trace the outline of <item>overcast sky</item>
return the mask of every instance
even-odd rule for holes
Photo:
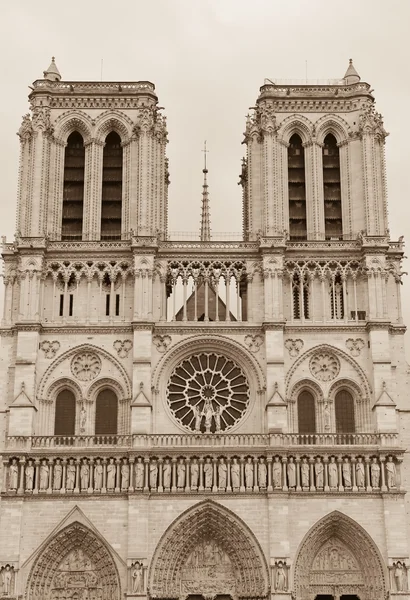
[[[304,78],[307,60],[308,78],[342,78],[351,57],[361,77],[373,87],[378,109],[384,116],[387,132],[387,157],[390,227],[392,240],[403,234],[410,245],[410,206],[409,121],[407,114],[410,105],[409,38],[410,0],[251,0],[116,0],[71,0],[65,4],[49,0],[2,2],[0,15],[1,109],[2,142],[0,149],[2,192],[1,207],[1,232],[11,240],[14,233],[18,159],[18,130],[22,115],[28,111],[27,96],[31,82],[41,77],[53,54],[65,80],[100,80],[103,58],[103,79],[113,81],[149,80],[155,83],[160,103],[168,119],[169,141],[167,152],[170,162],[171,184],[169,191],[169,226],[171,230],[193,231],[198,229],[202,180],[203,140],[207,139],[212,228],[218,231],[241,231],[241,188],[236,184],[245,147],[241,145],[248,107],[253,106],[265,78]],[[402,288],[405,320],[410,324],[410,278],[406,277]],[[407,338],[408,357],[410,353],[410,342]],[[405,270],[410,270],[406,260]]]

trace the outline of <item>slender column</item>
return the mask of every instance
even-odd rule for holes
[[[167,279],[166,276],[162,275],[160,276],[161,292],[160,313],[160,321],[166,321],[167,315],[167,309],[166,311],[167,303],[167,298],[166,283]]]
[[[68,279],[66,276],[64,279],[64,283],[63,310],[63,322],[65,322],[69,313],[69,305],[68,284]]]
[[[195,322],[198,321],[198,317],[197,310],[198,306],[197,297],[197,281],[195,278],[194,283],[194,320]]]
[[[149,462],[150,462],[148,457],[146,457],[145,459],[144,457],[145,473],[145,484],[143,490],[145,492],[149,492]]]
[[[89,481],[88,492],[89,494],[93,493],[93,488],[94,484],[93,480],[94,472],[94,458],[90,458],[89,463]]]
[[[48,461],[49,471],[49,476],[47,493],[50,494],[52,493],[52,489],[53,471],[53,459],[49,459]]]
[[[336,320],[337,318],[337,308],[336,303],[335,284],[335,276],[333,273],[332,278],[332,291],[333,307],[333,311],[332,320]]]
[[[283,271],[279,271],[281,272],[278,272],[278,287],[279,307],[279,320],[283,320],[284,317],[283,312]]]
[[[215,309],[215,321],[219,321],[219,278],[216,278],[215,289],[216,300]]]
[[[188,456],[185,460],[186,469],[185,486],[185,492],[189,493],[190,491],[190,459]]]
[[[236,282],[237,300],[237,319],[238,321],[242,321],[241,308],[240,287],[240,284],[239,277],[238,277]]]
[[[304,275],[303,271],[300,275],[299,285],[300,293],[299,291],[300,297],[300,317],[302,324],[304,321]]]
[[[400,285],[401,285],[399,276],[398,278],[397,276],[396,283],[396,287],[397,307],[397,319],[399,323],[403,323],[402,314],[401,293]]]
[[[183,321],[187,321],[187,288],[188,282],[185,276],[182,281],[183,281]]]
[[[103,468],[103,477],[101,493],[105,493],[107,492],[106,483],[106,478],[107,470],[106,472],[107,466],[107,460],[105,457],[102,462]]]
[[[283,485],[282,489],[285,491],[288,491],[287,478],[287,457],[283,457],[282,460],[282,465],[283,481]]]
[[[66,492],[66,473],[67,463],[67,459],[64,458],[62,461],[62,486],[60,490],[60,494],[65,494]]]
[[[386,285],[388,277],[388,273],[384,273],[380,275],[381,282],[382,300],[382,316],[383,318],[387,317],[388,313],[387,306],[387,298]]]
[[[365,462],[366,482],[366,488],[368,492],[372,491],[371,481],[370,474],[370,459],[369,457],[365,457]]]
[[[215,456],[212,461],[213,463],[213,483],[212,492],[214,492],[214,493],[218,491],[217,472],[217,459]]]
[[[326,304],[326,297],[325,282],[327,279],[326,277],[323,273],[321,276],[322,302],[322,306],[323,322],[327,321],[326,320],[327,307]]]
[[[204,284],[204,304],[205,302],[204,311],[204,320],[205,322],[209,321],[209,303],[208,305],[209,300],[208,295],[209,295],[209,291],[208,287],[209,285],[208,281],[208,277],[205,277]]]
[[[298,455],[295,459],[296,471],[296,491],[301,491],[300,472],[300,467],[301,459]]]
[[[247,273],[247,321],[252,323],[253,319],[253,278],[252,274]]]
[[[80,485],[80,478],[79,474],[80,468],[80,459],[76,459],[75,463],[76,467],[76,479],[75,484],[74,493],[79,493],[80,491],[79,487]]]
[[[385,460],[386,460],[385,456],[380,456],[381,477],[381,490],[382,492],[386,492],[387,490],[387,488],[385,480]]]
[[[121,463],[121,459],[117,458],[115,462],[116,464],[116,472],[115,483],[115,487],[114,491],[117,493],[119,493],[121,488],[120,483],[120,473]]]
[[[240,492],[244,493],[246,488],[245,487],[244,467],[244,459],[242,456],[240,459]]]
[[[11,284],[11,279],[9,278],[4,278],[5,291],[4,295],[3,316],[3,323],[7,323],[8,322],[7,315],[9,304],[9,292]]]
[[[315,280],[315,276],[314,273],[309,273],[310,291],[310,297],[311,303],[310,310],[310,314],[309,316],[311,321],[314,322],[315,318],[316,311],[315,300],[315,288],[314,284]]]
[[[99,298],[98,317],[98,321],[101,321],[101,316],[104,310],[104,315],[105,313],[105,307],[103,307],[102,302],[102,288],[103,280],[101,276],[99,278]]]
[[[272,320],[276,320],[278,312],[277,307],[277,288],[276,281],[277,277],[276,275],[276,271],[272,271],[270,276],[271,298],[271,312],[270,316]]]
[[[344,316],[344,322],[347,323],[348,319],[348,313],[347,292],[347,288],[346,290],[347,284],[347,280],[346,276],[343,275],[341,279],[342,279],[343,299],[343,305],[344,313],[343,318]]]
[[[225,319],[226,321],[230,321],[230,275],[229,270],[226,276],[226,314]]]
[[[254,485],[253,490],[254,492],[258,492],[259,491],[258,472],[258,458],[254,457],[253,461],[254,471]]]
[[[122,284],[121,303],[121,320],[124,321],[125,321],[125,286],[126,282],[125,280],[125,276],[123,276],[122,279]]]
[[[20,272],[19,281],[19,289],[20,287],[19,294],[20,292],[19,301],[19,320],[24,319],[25,317],[26,300],[25,296],[26,288],[26,282],[27,276],[25,272]]]
[[[340,457],[338,457],[337,460],[338,469],[338,473],[339,487],[338,486],[339,491],[344,491],[344,489],[342,477],[342,465],[343,459]]]
[[[227,459],[227,486],[226,490],[227,492],[231,492],[232,491],[231,480],[231,459],[229,456]]]
[[[329,491],[328,474],[328,463],[329,461],[327,456],[325,456],[323,460],[324,466],[324,492]]]
[[[150,320],[154,319],[153,318],[153,274],[152,270],[148,270],[147,273],[147,301],[148,305],[147,310],[147,318]]]
[[[110,281],[110,294],[109,315],[109,319],[111,323],[115,314],[115,284],[114,275],[112,275]]]
[[[311,457],[309,458],[310,476],[310,491],[314,491],[316,490],[314,476],[314,462],[315,462],[313,457]]]
[[[158,481],[158,492],[160,493],[164,491],[163,482],[163,459],[161,456],[158,460],[158,472],[159,476]]]
[[[39,477],[40,461],[41,460],[37,459],[35,461],[35,474],[34,481],[33,494],[38,494],[39,490]]]
[[[25,466],[26,462],[25,457],[21,458],[19,462],[20,470],[19,487],[17,491],[18,496],[19,495],[23,495],[24,493],[24,478]]]
[[[134,469],[135,459],[134,457],[130,457],[129,460],[130,473],[129,482],[129,489],[128,487],[129,492],[133,492],[134,490]]]
[[[178,280],[174,279],[172,281],[172,306],[173,304],[172,313],[172,321],[175,321],[176,319],[176,285],[177,281]]]
[[[146,314],[147,312],[146,305],[146,298],[147,292],[146,294],[147,282],[147,274],[146,270],[141,270],[141,274],[140,297],[140,308],[141,306],[140,315],[143,320],[147,319],[146,318]]]
[[[380,304],[379,289],[379,284],[380,276],[379,272],[375,272],[374,274],[373,272],[374,289],[375,293],[376,309],[376,318],[380,318],[381,314],[380,310],[381,308]]]
[[[176,492],[177,490],[177,485],[176,487],[177,479],[176,467],[177,465],[177,459],[178,458],[174,457],[171,459],[172,465],[172,483],[171,492]]]
[[[351,458],[352,478],[352,491],[358,491],[356,480],[356,458],[354,457]]]
[[[292,272],[290,279],[290,305],[291,317],[291,321],[294,321],[294,285],[293,274]]]
[[[199,460],[199,481],[198,490],[199,492],[204,491],[203,478],[203,467],[204,461],[203,457],[200,457]]]

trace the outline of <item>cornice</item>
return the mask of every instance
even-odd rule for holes
[[[263,332],[263,325],[260,323],[251,324],[246,322],[216,322],[205,324],[202,322],[191,322],[187,325],[180,321],[176,321],[171,323],[161,323],[154,325],[153,333],[160,335],[167,334],[181,335],[190,334],[211,334],[216,333],[230,335],[237,335],[261,333]]]
[[[349,332],[360,333],[365,334],[367,331],[366,324],[330,324],[318,324],[320,323],[304,324],[298,325],[294,323],[290,324],[285,324],[284,328],[287,333],[314,332],[328,333],[343,332]]]
[[[74,326],[70,325],[52,326],[41,326],[41,333],[48,334],[102,334],[106,333],[111,334],[132,334],[133,328],[129,325],[108,325],[94,326],[82,325]]]

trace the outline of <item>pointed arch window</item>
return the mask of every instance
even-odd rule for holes
[[[344,298],[343,289],[344,283],[340,274],[340,272],[331,278],[330,283],[330,288],[329,292],[330,296],[331,314],[331,318],[335,320],[343,319],[345,314]]]
[[[118,400],[116,394],[110,389],[103,389],[98,395],[96,401],[95,432],[96,435],[108,435],[117,434],[118,408]]]
[[[289,235],[291,240],[307,239],[306,194],[305,161],[304,154],[304,150],[300,136],[295,133],[290,139],[288,150],[288,184],[289,206]]]
[[[310,319],[310,283],[307,274],[300,275],[299,273],[294,273],[291,281],[292,285],[292,293],[293,315],[293,319]]]
[[[112,132],[107,135],[103,152],[102,198],[101,217],[101,239],[121,239],[122,213],[122,190],[123,168],[123,151],[119,135],[115,132]]]
[[[56,398],[55,413],[54,435],[63,436],[71,436],[75,434],[76,403],[75,397],[72,391],[66,389],[61,391]]]
[[[298,402],[298,432],[301,434],[312,434],[316,432],[316,423],[315,404],[315,400],[311,392],[304,390],[299,394],[297,404]]]
[[[354,401],[350,392],[346,390],[340,390],[335,397],[335,408],[336,430],[337,433],[355,433]]]
[[[62,227],[61,236],[63,240],[82,240],[83,221],[84,189],[85,155],[84,140],[80,133],[74,131],[68,138],[65,150],[63,190],[62,221]]]
[[[324,206],[325,232],[325,238],[329,240],[335,239],[336,240],[342,239],[343,235],[342,218],[341,192],[340,157],[337,142],[333,134],[328,134],[325,139],[322,151],[323,163]]]

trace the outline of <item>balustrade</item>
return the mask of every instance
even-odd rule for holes
[[[292,453],[281,454],[263,453],[200,454],[177,456],[147,454],[86,457],[79,458],[59,456],[28,458],[15,456],[5,461],[3,493],[21,495],[56,494],[102,494],[149,493],[207,492],[218,493],[316,492],[400,492],[400,465],[402,458],[400,451],[388,455],[367,451],[359,454],[345,453],[336,454]]]

